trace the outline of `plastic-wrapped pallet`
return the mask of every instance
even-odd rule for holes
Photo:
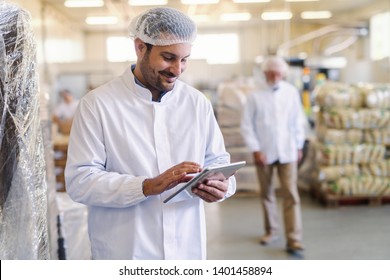
[[[390,191],[388,165],[386,158],[387,147],[390,143],[390,84],[360,84],[350,85],[342,83],[329,82],[315,89],[315,100],[320,109],[318,113],[316,122],[318,174],[319,186],[316,191],[325,197],[330,194],[340,197],[379,197],[387,196]]]
[[[60,252],[60,259],[77,260],[87,260],[91,259],[91,247],[88,234],[88,211],[87,206],[73,201],[66,192],[57,192],[57,200],[59,211],[59,223],[60,235],[63,240],[61,244],[62,248],[59,248]]]
[[[38,81],[35,38],[32,31],[31,18],[30,14],[16,5],[5,2],[0,2],[0,142],[0,259],[50,259],[47,219],[47,189],[45,173],[44,147],[39,115],[39,106]]]
[[[220,84],[218,90],[216,108],[217,119],[224,137],[226,149],[231,155],[231,162],[246,160],[247,165],[241,169],[236,175],[237,185],[237,191],[259,192],[259,188],[257,179],[256,170],[253,164],[253,160],[252,155],[247,148],[240,131],[240,125],[242,112],[247,96],[253,89],[254,83],[252,78],[238,78],[227,81]]]

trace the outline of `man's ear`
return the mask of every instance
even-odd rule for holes
[[[147,47],[146,45],[141,39],[137,38],[134,40],[134,44],[137,57],[142,58],[147,49]]]

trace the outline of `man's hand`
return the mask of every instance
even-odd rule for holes
[[[207,179],[204,183],[199,185],[192,190],[193,193],[205,201],[210,203],[211,202],[215,202],[225,198],[228,188],[228,179],[225,179],[224,176],[219,177],[221,178],[216,177]]]
[[[299,164],[302,160],[303,156],[303,150],[302,149],[298,149],[298,162]]]
[[[194,162],[183,162],[179,164],[172,167],[164,172],[158,176],[154,178],[149,179],[145,179],[143,183],[143,192],[145,196],[156,195],[160,194],[166,190],[170,189],[174,187],[180,183],[187,182],[193,177],[188,175],[188,174],[201,172],[201,166]]]
[[[257,151],[255,152],[253,152],[254,161],[255,165],[257,165],[261,167],[264,167],[267,163],[265,154],[261,153],[263,152]]]

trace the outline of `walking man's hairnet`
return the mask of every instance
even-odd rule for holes
[[[150,9],[134,18],[129,25],[130,37],[133,39],[138,38],[147,43],[154,45],[163,46],[181,43],[187,43],[192,44],[196,37],[196,25],[187,15],[173,8],[164,7],[162,8],[156,8]]]
[[[265,71],[275,71],[279,72],[283,74],[286,74],[288,70],[288,65],[284,59],[280,57],[276,56],[271,56],[266,58],[262,65],[262,70]]]

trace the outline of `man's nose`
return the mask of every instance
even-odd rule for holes
[[[171,67],[170,71],[176,76],[180,76],[180,74],[184,71],[185,67],[183,67],[182,63],[179,61],[175,62],[174,62]]]

